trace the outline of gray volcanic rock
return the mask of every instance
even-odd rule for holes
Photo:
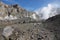
[[[57,16],[54,16],[46,20],[44,24],[45,28],[49,30],[54,33],[54,34],[56,38],[56,40],[60,40],[60,15],[55,15]]]

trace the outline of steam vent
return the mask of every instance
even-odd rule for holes
[[[59,28],[60,28],[58,24],[60,22],[60,18],[59,20],[60,16],[58,15],[54,16],[53,19],[54,17],[53,21],[49,21],[53,18],[52,17],[46,20],[42,20],[44,21],[40,20],[40,19],[38,15],[34,12],[28,11],[25,9],[16,4],[14,5],[9,5],[5,4],[2,2],[0,2],[0,40],[60,40],[60,35]],[[57,22],[58,19],[59,22]],[[54,24],[55,22],[56,26]],[[58,28],[57,29],[57,27],[58,27]]]

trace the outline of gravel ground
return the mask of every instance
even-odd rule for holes
[[[0,37],[1,35],[0,39],[3,40],[55,40],[54,36],[55,36],[53,33],[46,29],[41,26],[43,26],[42,23],[25,23],[23,24],[18,24],[10,25],[2,27],[1,28],[0,33],[1,33]],[[3,33],[5,32],[5,34],[8,34],[4,36]],[[7,38],[6,36],[9,34],[9,36]],[[13,32],[12,33],[12,34],[9,33]],[[14,29],[13,31],[11,30]],[[10,27],[11,27],[11,28],[10,29]],[[4,30],[5,28],[5,31]]]

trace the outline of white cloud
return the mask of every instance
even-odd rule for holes
[[[51,4],[47,4],[49,5],[47,7],[43,7],[41,11],[42,14],[43,12],[43,18],[46,19],[49,17],[49,13],[50,13],[53,7]]]
[[[42,15],[41,19],[48,19],[48,18],[53,16],[57,14],[57,13],[56,9],[60,6],[57,4],[47,4],[49,5],[45,7],[41,7],[43,8],[37,10],[36,13],[41,16],[42,13]]]

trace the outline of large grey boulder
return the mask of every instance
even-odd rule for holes
[[[10,37],[8,36],[12,35],[12,33],[14,30],[12,27],[8,26],[4,28],[3,31],[2,35],[6,37]]]

